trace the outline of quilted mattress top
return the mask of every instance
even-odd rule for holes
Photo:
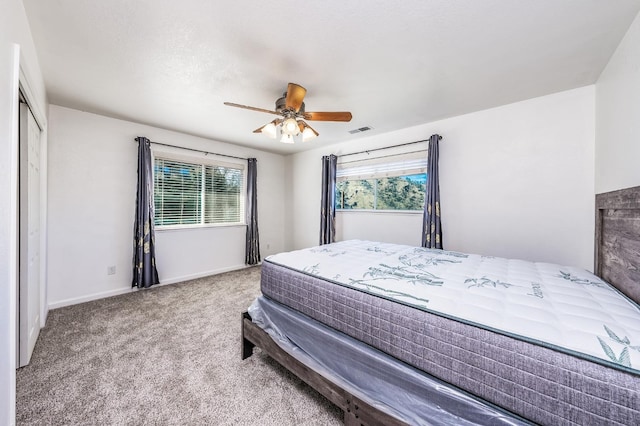
[[[640,307],[613,287],[596,276],[580,268],[431,249],[359,240],[352,240],[269,256],[266,261],[277,264],[342,285],[382,297],[417,308],[589,359],[640,375]]]

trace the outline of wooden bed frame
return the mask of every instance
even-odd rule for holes
[[[634,301],[640,304],[640,186],[596,195],[595,224],[595,256],[594,273],[617,288]],[[252,322],[248,312],[243,312],[242,317],[242,360],[252,356],[254,346],[258,347],[275,360],[344,411],[344,424],[349,426],[358,425],[362,426],[369,425],[406,425],[406,423],[357,398],[340,386],[310,368],[279,347],[266,332]]]
[[[407,424],[374,407],[351,394],[343,388],[310,368],[289,354],[278,346],[265,331],[252,322],[248,312],[243,312],[242,317],[242,360],[252,355],[254,347],[258,347],[276,361],[344,411],[344,424],[349,426],[364,425],[376,426],[381,425],[399,426]]]

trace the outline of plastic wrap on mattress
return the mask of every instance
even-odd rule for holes
[[[520,425],[528,423],[513,415],[470,396],[463,392],[358,341],[334,330],[287,307],[264,297],[258,297],[249,309],[252,321],[265,330],[280,347],[300,361],[368,403],[412,425]]]
[[[594,424],[633,425],[640,424],[640,376],[628,372],[615,369],[548,348],[400,304],[369,294],[339,285],[271,263],[266,260],[262,266],[261,290],[263,294],[328,326],[344,333],[465,391],[537,423],[552,425]]]

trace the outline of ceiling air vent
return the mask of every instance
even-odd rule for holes
[[[374,129],[373,128],[369,126],[364,126],[366,127],[363,127],[355,129],[349,131],[350,134],[354,134],[367,131]]]

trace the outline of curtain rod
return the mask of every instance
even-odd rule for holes
[[[395,154],[391,154],[379,156],[375,156],[377,157],[370,159],[372,160],[376,160],[385,158],[401,156],[416,153],[423,152],[427,152],[427,148],[423,148],[425,149],[420,149],[413,151],[399,153]],[[361,163],[365,161],[369,160],[369,158],[363,160],[359,160],[343,161],[338,164],[342,165],[354,163]]]
[[[371,152],[388,149],[397,147],[410,145],[418,143],[427,142],[430,140],[428,139],[424,140],[422,140],[394,145],[378,148],[351,153],[339,155],[336,157],[342,157],[360,154],[365,153],[369,154]],[[440,135],[438,140],[442,140],[442,135],[441,137]]]
[[[149,142],[156,145],[159,145],[176,148],[197,152],[203,153],[206,155],[210,154],[225,157],[237,159],[242,160],[248,160],[248,158],[240,157],[231,155],[223,154],[212,152],[196,149],[179,146],[175,145],[152,141]],[[136,138],[133,140],[137,142]]]

